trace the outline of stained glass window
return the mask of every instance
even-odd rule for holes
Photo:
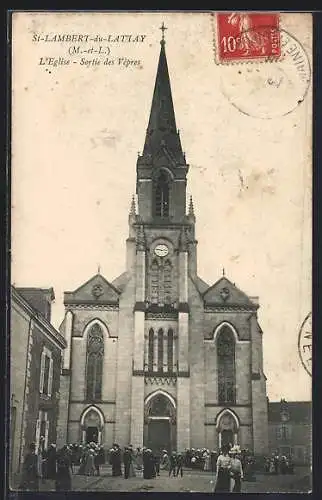
[[[173,372],[173,331],[174,330],[170,329],[168,331],[168,343],[167,347],[168,357],[168,370],[169,372]]]
[[[217,341],[218,376],[218,399],[220,404],[225,403],[235,403],[236,398],[235,391],[236,380],[235,375],[235,341],[234,336],[231,330],[228,326],[223,326],[219,334]]]
[[[163,371],[163,331],[161,328],[158,332],[158,371]]]
[[[87,370],[86,374],[87,392],[87,399],[91,401],[97,401],[101,400],[102,394],[103,359],[104,353],[104,339],[101,327],[96,323],[91,328],[88,335],[87,348]]]
[[[149,331],[148,346],[148,369],[149,371],[153,371],[154,355],[154,333],[153,329],[150,329]]]

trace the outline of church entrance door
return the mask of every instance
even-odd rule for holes
[[[95,442],[93,443],[98,443],[98,428],[96,427],[87,427],[86,432],[86,443]]]
[[[176,449],[176,409],[174,405],[174,401],[172,397],[158,391],[154,396],[149,397],[145,405],[144,445],[154,451],[160,452],[164,449],[170,453]]]
[[[217,416],[217,420],[216,429],[218,437],[218,447],[220,448],[224,445],[233,445],[238,443],[238,438],[239,422],[237,417],[228,409],[223,411]]]
[[[147,447],[153,450],[153,451],[157,451],[165,449],[171,452],[171,442],[170,427],[170,423],[169,419],[150,419],[148,426],[148,434]]]
[[[221,446],[228,445],[233,445],[234,443],[234,435],[232,430],[223,430],[221,434]]]

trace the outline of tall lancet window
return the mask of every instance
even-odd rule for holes
[[[150,270],[150,292],[151,302],[156,304],[159,302],[159,298],[160,276],[160,271],[158,262],[155,259],[152,263]]]
[[[102,383],[103,367],[104,345],[104,341],[103,332],[99,324],[95,323],[89,331],[87,343],[87,363],[86,378],[87,400],[94,401],[99,401],[102,397]]]
[[[167,260],[164,265],[163,273],[164,283],[164,302],[167,304],[171,303],[172,291],[172,268],[171,261]]]
[[[220,331],[217,340],[218,375],[218,399],[220,404],[225,404],[227,403],[234,404],[236,400],[236,393],[235,388],[236,384],[235,363],[235,341],[233,333],[229,327],[225,325]]]
[[[163,371],[163,329],[159,329],[158,334],[158,370],[159,372]]]
[[[173,343],[174,341],[173,330],[169,328],[168,333],[167,353],[168,363],[168,370],[170,373],[173,372]]]
[[[154,330],[152,329],[149,330],[148,343],[148,371],[153,371],[154,355]]]
[[[159,176],[156,181],[155,190],[154,211],[154,215],[161,217],[169,217],[169,204],[170,200],[169,191],[170,191],[169,186],[169,181],[168,177],[165,172],[161,172]]]

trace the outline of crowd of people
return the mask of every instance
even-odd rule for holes
[[[212,473],[215,477],[214,490],[219,492],[230,491],[237,492],[241,491],[242,480],[250,481],[255,480],[255,461],[254,456],[248,449],[241,449],[236,445],[224,445],[220,451],[204,449],[187,449],[182,452],[169,452],[165,449],[155,450],[146,447],[134,449],[131,444],[122,449],[116,442],[106,453],[103,446],[94,443],[65,445],[57,451],[55,444],[51,444],[48,449],[44,449],[44,438],[40,437],[40,444],[36,454],[36,445],[32,442],[24,461],[22,477],[20,488],[24,490],[38,490],[40,480],[50,479],[55,481],[55,490],[60,491],[67,491],[72,489],[72,473],[90,476],[100,476],[100,467],[107,462],[111,465],[113,478],[122,476],[126,479],[137,476],[150,479],[160,476],[160,470],[164,470],[169,477],[183,477],[183,469],[195,469]],[[264,471],[271,474],[286,474],[294,472],[294,466],[290,458],[273,453],[271,457],[264,459]]]
[[[294,464],[292,458],[285,455],[280,455],[277,453],[273,453],[271,456],[266,458],[265,461],[264,469],[266,473],[278,475],[279,474],[294,474]]]
[[[22,476],[20,484],[20,489],[27,490],[39,490],[39,481],[49,479],[55,481],[55,489],[58,491],[69,491],[72,487],[72,475],[75,471],[79,474],[91,476],[100,475],[100,466],[105,463],[105,449],[93,442],[84,445],[76,444],[65,445],[57,451],[55,444],[50,444],[47,450],[44,446],[44,438],[41,436],[39,446],[37,451],[35,443],[31,443],[25,458],[22,471]]]

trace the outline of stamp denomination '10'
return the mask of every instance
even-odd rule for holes
[[[239,12],[230,12],[217,14],[217,58],[218,62],[226,62],[241,61],[259,59],[270,57],[278,58],[281,53],[279,27],[279,14]]]

